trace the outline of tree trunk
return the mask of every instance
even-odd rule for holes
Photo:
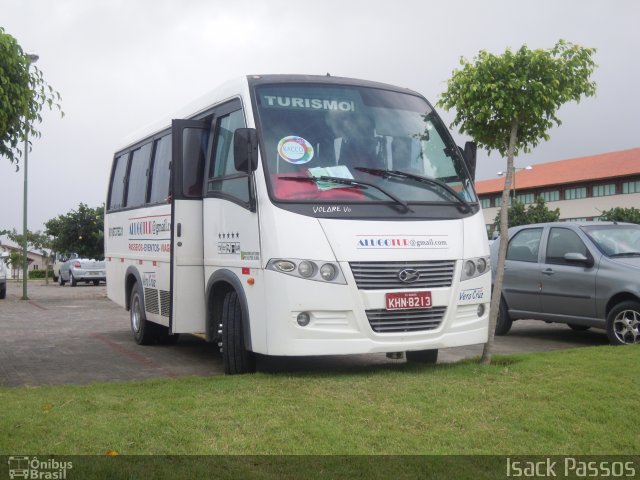
[[[491,299],[490,310],[488,339],[483,349],[483,353],[481,359],[481,363],[487,365],[491,363],[493,351],[496,324],[500,305],[506,255],[508,243],[508,214],[510,190],[515,172],[514,165],[514,153],[517,140],[518,122],[515,118],[511,123],[511,128],[507,158],[507,167],[504,187],[502,194],[502,203],[500,211],[500,223],[499,250],[496,268],[496,272]]]

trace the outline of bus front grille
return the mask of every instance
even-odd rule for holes
[[[427,309],[405,310],[387,310],[383,309],[366,311],[370,326],[376,333],[392,333],[413,332],[433,330],[439,327],[445,315],[446,306]]]
[[[394,262],[353,262],[349,264],[359,290],[381,290],[450,287],[452,283],[456,261],[452,261]],[[401,272],[409,270],[419,273],[417,280],[409,283],[401,281]]]

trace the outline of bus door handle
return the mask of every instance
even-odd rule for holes
[[[177,237],[181,237],[181,223],[178,223],[177,226]]]

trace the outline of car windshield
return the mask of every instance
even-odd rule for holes
[[[387,202],[406,206],[412,203],[442,203],[466,206],[477,200],[461,155],[442,123],[424,99],[419,96],[374,88],[350,86],[289,84],[257,86],[258,121],[263,143],[263,161],[272,194],[276,201],[327,203],[335,202],[372,203]]]
[[[640,256],[640,225],[598,225],[592,226],[582,227],[583,231],[587,234],[604,254],[611,257]]]

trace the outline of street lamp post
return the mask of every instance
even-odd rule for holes
[[[28,135],[28,122],[25,120],[24,145],[24,160],[23,171],[24,177],[23,200],[23,283],[23,291],[22,300],[28,300],[27,288],[28,270],[27,229],[28,182],[28,152],[29,148]],[[39,59],[38,55],[32,54],[28,54],[27,57],[28,64],[27,65],[28,70],[30,69],[30,65],[34,63]]]
[[[534,168],[530,165],[529,165],[525,167],[513,167],[513,201],[515,204],[516,196],[516,172],[519,170],[531,170]],[[506,174],[506,172],[504,171],[501,171],[497,172],[497,176],[502,176]]]

